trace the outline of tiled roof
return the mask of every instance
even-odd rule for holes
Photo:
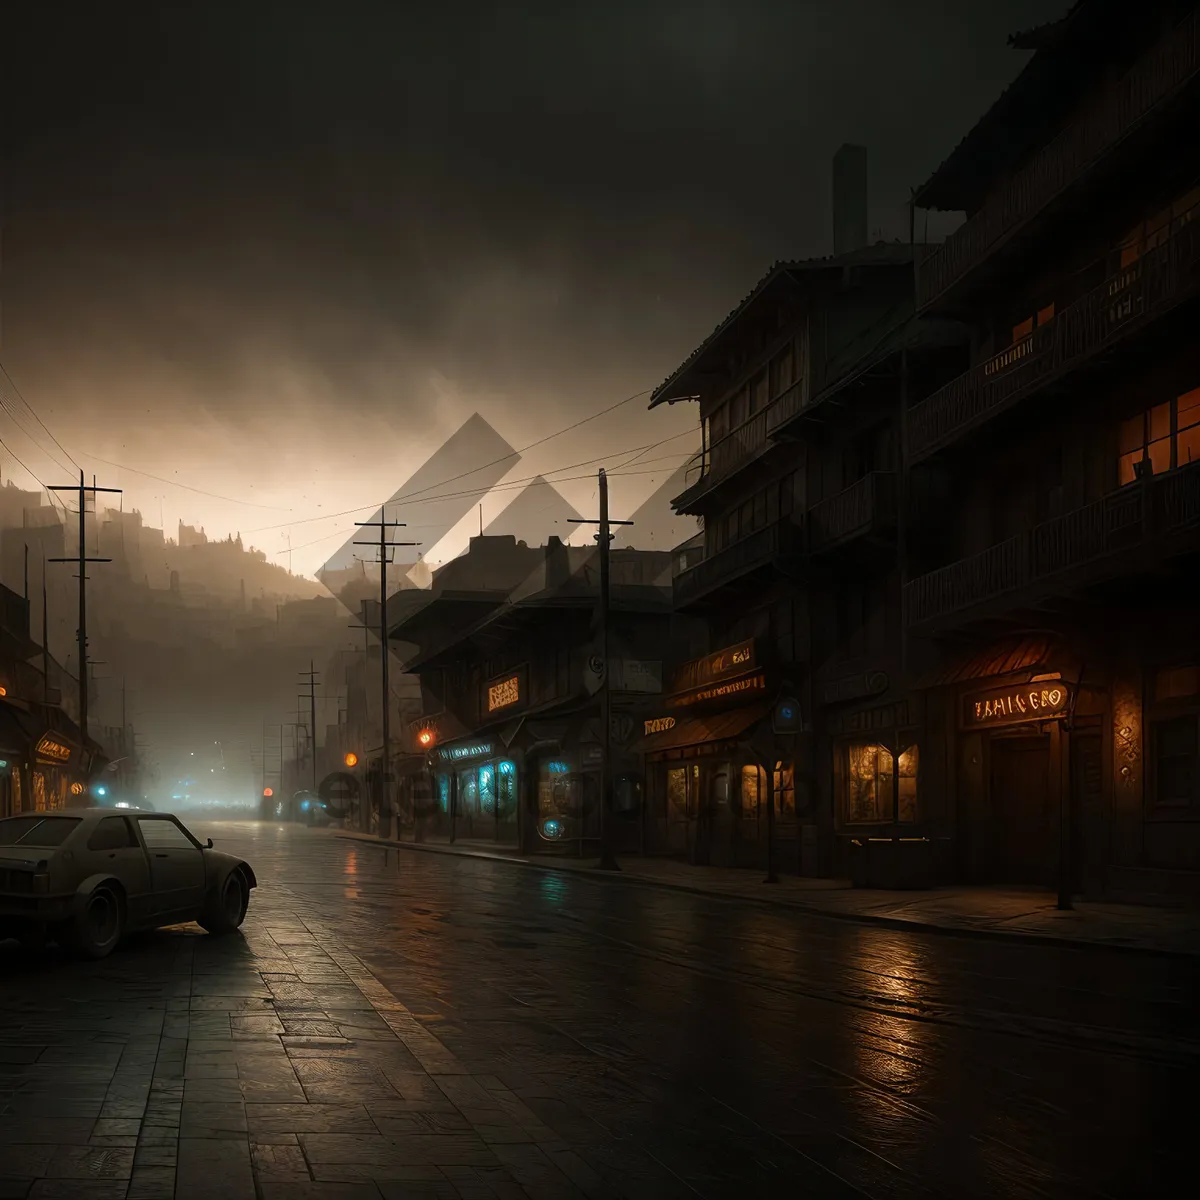
[[[829,269],[841,270],[853,267],[892,266],[911,261],[912,247],[908,242],[879,242],[839,256],[829,256],[800,260],[778,260],[739,303],[717,326],[713,331],[653,393],[648,407],[653,408],[669,397],[663,395],[671,385],[696,363],[715,341],[776,279],[794,274],[801,275]]]

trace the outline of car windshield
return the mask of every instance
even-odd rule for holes
[[[80,822],[80,818],[48,817],[31,815],[0,819],[0,846],[14,846],[18,845],[42,848],[53,848],[61,845]]]

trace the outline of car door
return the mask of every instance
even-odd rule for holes
[[[109,872],[119,880],[126,893],[128,920],[131,925],[141,925],[151,918],[153,911],[149,864],[146,852],[127,818],[122,816],[106,816],[99,821],[88,837],[87,850],[91,859],[90,868],[92,873]]]
[[[154,894],[153,909],[157,920],[192,920],[200,913],[205,885],[205,867],[201,847],[174,818],[168,815],[140,815],[135,819],[149,858],[151,882]]]

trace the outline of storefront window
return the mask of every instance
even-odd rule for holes
[[[888,748],[878,744],[852,744],[844,747],[843,772],[843,820],[847,824],[891,823],[897,802],[894,774],[894,756]],[[899,761],[898,817],[901,822],[913,822],[916,816],[917,779],[919,760],[918,749],[914,744],[902,752]]]
[[[45,811],[47,807],[47,799],[44,772],[38,771],[33,772],[33,789],[34,811]]]
[[[441,812],[448,813],[450,802],[450,774],[443,772],[436,775],[436,792],[438,805]]]
[[[670,768],[666,773],[669,817],[676,820],[686,820],[691,814],[689,800],[689,793],[687,776],[689,767]]]
[[[478,790],[480,811],[491,816],[495,813],[495,801],[496,793],[494,768],[490,765],[484,765],[478,768]]]
[[[517,773],[515,764],[511,761],[505,760],[497,764],[496,775],[497,819],[502,820],[511,820],[515,814],[517,807]]]
[[[765,772],[756,765],[743,765],[741,777],[741,815],[744,820],[756,821],[760,803],[765,797]]]
[[[796,810],[795,799],[795,780],[794,763],[777,762],[775,766],[773,783],[775,794],[776,812],[778,816],[794,818]]]
[[[479,810],[479,794],[477,773],[474,767],[458,772],[458,809],[460,814],[470,816],[477,814]]]

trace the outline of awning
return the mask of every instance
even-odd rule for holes
[[[1057,649],[1056,643],[1048,637],[1034,636],[994,644],[983,650],[977,650],[931,669],[917,680],[915,688],[927,689],[1035,669],[1046,664]]]
[[[759,704],[710,715],[677,719],[672,727],[645,736],[636,748],[645,754],[707,743],[727,742],[740,736],[766,716],[770,710],[770,705]]]

